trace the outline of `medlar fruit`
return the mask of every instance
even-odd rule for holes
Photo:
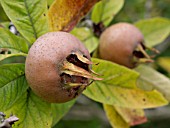
[[[109,27],[101,34],[99,42],[99,54],[100,58],[114,62],[125,66],[129,68],[133,68],[137,66],[139,63],[148,62],[153,62],[153,59],[152,61],[151,56],[149,56],[145,50],[150,50],[157,53],[159,52],[155,49],[146,47],[144,43],[144,39],[143,35],[138,28],[137,29],[134,25],[127,23],[118,23]]]
[[[77,96],[90,84],[92,80],[101,80],[93,75],[93,71],[91,70],[91,66],[92,62],[90,60],[90,55],[88,51],[84,46],[77,38],[70,34],[65,32],[50,32],[37,39],[30,49],[28,55],[26,59],[26,78],[33,92],[39,96],[43,99],[49,102],[61,103],[69,101]]]

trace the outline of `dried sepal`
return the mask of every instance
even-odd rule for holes
[[[144,43],[139,43],[136,48],[133,52],[133,61],[136,65],[142,63],[151,63],[155,61],[151,58],[155,57],[156,54],[159,54],[159,51],[158,50],[154,48],[151,48],[147,47]],[[152,52],[155,54],[153,55],[149,55],[147,52],[147,50]]]

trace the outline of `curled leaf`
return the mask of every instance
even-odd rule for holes
[[[146,116],[145,118],[144,111],[141,109],[137,109],[125,108],[112,105],[110,105],[104,104],[104,109],[109,120],[111,124],[114,128],[129,128],[131,126],[138,125],[143,123],[147,121]]]
[[[115,106],[114,106],[116,110],[122,117],[130,126],[132,126],[144,123],[147,121],[147,117],[146,119],[145,114],[143,110],[141,109],[134,109],[136,108],[132,109],[130,108],[126,108]]]

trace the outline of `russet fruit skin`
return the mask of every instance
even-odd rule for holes
[[[46,101],[50,102],[61,103],[66,102],[74,98],[79,94],[77,91],[80,86],[77,86],[78,88],[73,88],[69,89],[65,88],[63,79],[66,79],[66,82],[70,82],[71,77],[69,76],[67,79],[67,75],[61,77],[62,72],[61,72],[63,64],[67,57],[73,53],[77,52],[81,54],[87,58],[89,61],[90,59],[90,55],[88,51],[80,41],[72,35],[68,33],[64,32],[51,32],[44,35],[37,39],[30,49],[26,60],[26,64],[25,68],[26,74],[26,78],[29,84],[29,85],[35,94],[36,94]],[[86,84],[89,80],[85,78],[82,79],[79,75],[79,77],[73,77],[76,81],[81,82]]]
[[[134,51],[140,43],[143,43],[144,39],[143,35],[142,34],[136,27],[131,24],[127,23],[118,23],[109,27],[102,33],[100,37],[99,50],[99,54],[102,59],[108,60],[125,66],[129,68],[133,68],[137,65],[136,64],[133,59],[133,53]]]

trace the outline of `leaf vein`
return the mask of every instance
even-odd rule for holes
[[[34,33],[34,37],[37,39],[38,38],[35,27],[33,21],[33,20],[29,11],[29,10],[26,0],[24,0],[25,7],[29,18],[30,20],[31,25]]]

